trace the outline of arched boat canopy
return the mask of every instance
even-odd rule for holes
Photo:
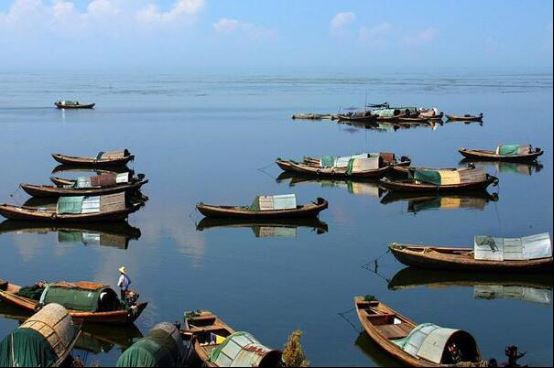
[[[224,342],[212,350],[209,357],[209,361],[220,367],[273,367],[280,365],[282,353],[278,350],[273,350],[268,348],[263,345],[255,338],[247,332],[235,332],[226,338]]]
[[[41,296],[40,301],[44,304],[57,303],[62,305],[66,308],[71,310],[87,312],[92,312],[109,311],[121,309],[120,302],[115,291],[108,286],[101,284],[89,282],[77,282],[73,283],[63,282],[60,282],[47,285]]]
[[[475,361],[479,360],[479,353],[477,345],[473,337],[465,331],[441,327],[431,323],[419,324],[407,337],[392,341],[406,352],[415,357],[424,359],[437,364],[451,364],[447,348],[450,343],[455,343],[461,353],[463,361]]]
[[[39,367],[58,366],[68,356],[80,332],[80,328],[74,324],[71,317],[65,308],[57,304],[49,304],[28,319],[17,329],[0,342],[0,367]]]
[[[120,357],[117,362],[117,367],[176,367],[183,366],[186,355],[185,349],[181,335],[176,326],[170,323],[165,322],[156,325],[150,331],[146,337],[140,340],[127,349]]]

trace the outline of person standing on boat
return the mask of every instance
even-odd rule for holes
[[[123,266],[119,268],[120,276],[118,283],[118,287],[120,288],[121,294],[121,299],[123,302],[126,298],[126,295],[128,291],[131,281],[128,275],[127,274],[127,270],[125,266]]]

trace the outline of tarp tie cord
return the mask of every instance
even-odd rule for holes
[[[18,367],[18,365],[16,361],[15,353],[14,348],[13,333],[10,334],[11,344],[11,349],[12,363],[12,367]]]
[[[271,178],[275,180],[278,177],[275,177],[265,170],[276,163],[272,162],[271,163],[263,167],[257,169],[258,171],[263,173]]]
[[[354,311],[355,309],[356,308],[352,308],[348,310],[343,312],[337,313],[337,315],[349,324],[357,333],[361,332],[361,328],[356,326],[346,315]]]

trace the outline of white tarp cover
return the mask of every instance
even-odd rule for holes
[[[85,214],[88,213],[95,213],[100,212],[100,196],[95,196],[93,197],[86,197],[83,201],[81,213]]]
[[[552,297],[552,293],[550,289],[544,289],[515,285],[476,285],[474,288],[474,298],[479,299],[485,299],[489,300],[496,299],[514,299],[536,303],[545,304],[551,304]]]
[[[528,260],[552,257],[552,247],[549,232],[520,238],[501,238],[486,236],[476,236],[474,244],[474,259],[479,260],[504,261],[521,260]]]
[[[370,155],[367,153],[356,154],[358,155],[347,156],[337,157],[336,161],[334,166],[338,168],[345,168],[347,167],[350,160],[351,159],[357,159],[366,158]]]
[[[355,158],[353,161],[352,172],[355,173],[378,169],[380,160],[379,155],[374,157]]]
[[[429,323],[417,325],[404,340],[402,349],[413,356],[425,359],[437,364],[441,363],[442,356],[446,345],[451,336],[459,330],[445,328]]]
[[[274,210],[293,209],[297,207],[296,198],[296,194],[287,194],[285,195],[261,196],[259,196],[259,206],[261,211],[268,210]]]
[[[128,183],[129,181],[129,174],[128,172],[126,173],[121,173],[116,175],[116,182],[117,184]]]

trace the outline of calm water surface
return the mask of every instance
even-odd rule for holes
[[[96,280],[116,285],[118,266],[126,265],[142,299],[151,303],[136,324],[143,334],[157,322],[181,320],[184,310],[211,309],[236,329],[250,331],[268,346],[281,347],[292,329],[301,328],[306,352],[313,365],[395,365],[361,333],[352,300],[355,295],[373,294],[417,322],[429,322],[466,329],[476,337],[484,356],[502,358],[505,345],[515,344],[529,353],[524,362],[533,365],[552,365],[552,277],[445,277],[439,273],[398,272],[405,268],[385,252],[390,241],[453,245],[470,245],[475,234],[515,237],[541,232],[552,232],[552,74],[507,73],[378,74],[230,74],[94,73],[75,73],[61,78],[59,74],[0,74],[1,181],[0,200],[21,204],[29,198],[17,188],[20,182],[46,183],[55,164],[49,155],[52,151],[83,154],[127,146],[137,157],[132,167],[152,179],[143,192],[151,198],[146,207],[129,218],[129,225],[107,235],[107,229],[91,229],[87,231],[13,228],[4,226],[0,235],[0,278],[27,285],[39,280]],[[387,151],[410,155],[416,165],[445,167],[458,165],[461,158],[457,151],[460,146],[485,148],[510,143],[531,143],[546,150],[540,168],[512,165],[484,165],[485,170],[499,177],[498,201],[485,198],[385,198],[373,184],[297,180],[282,175],[272,162],[276,157],[297,158],[308,155]],[[202,217],[193,209],[197,202],[248,204],[257,193],[294,193],[302,203],[323,195],[331,204],[319,217],[323,223],[277,230],[232,226],[197,226]],[[439,107],[448,113],[485,113],[485,124],[448,123],[436,127],[383,131],[369,130],[330,122],[294,121],[289,118],[294,112],[335,112],[340,108],[362,105],[365,101]],[[91,339],[78,351],[88,364],[114,365],[127,341],[141,332],[114,330],[90,331]],[[98,103],[95,111],[58,111],[51,106],[57,98],[88,100]],[[14,319],[0,318],[0,338],[18,325]],[[362,267],[379,257],[377,273]],[[0,314],[12,315],[17,313],[0,304]]]

